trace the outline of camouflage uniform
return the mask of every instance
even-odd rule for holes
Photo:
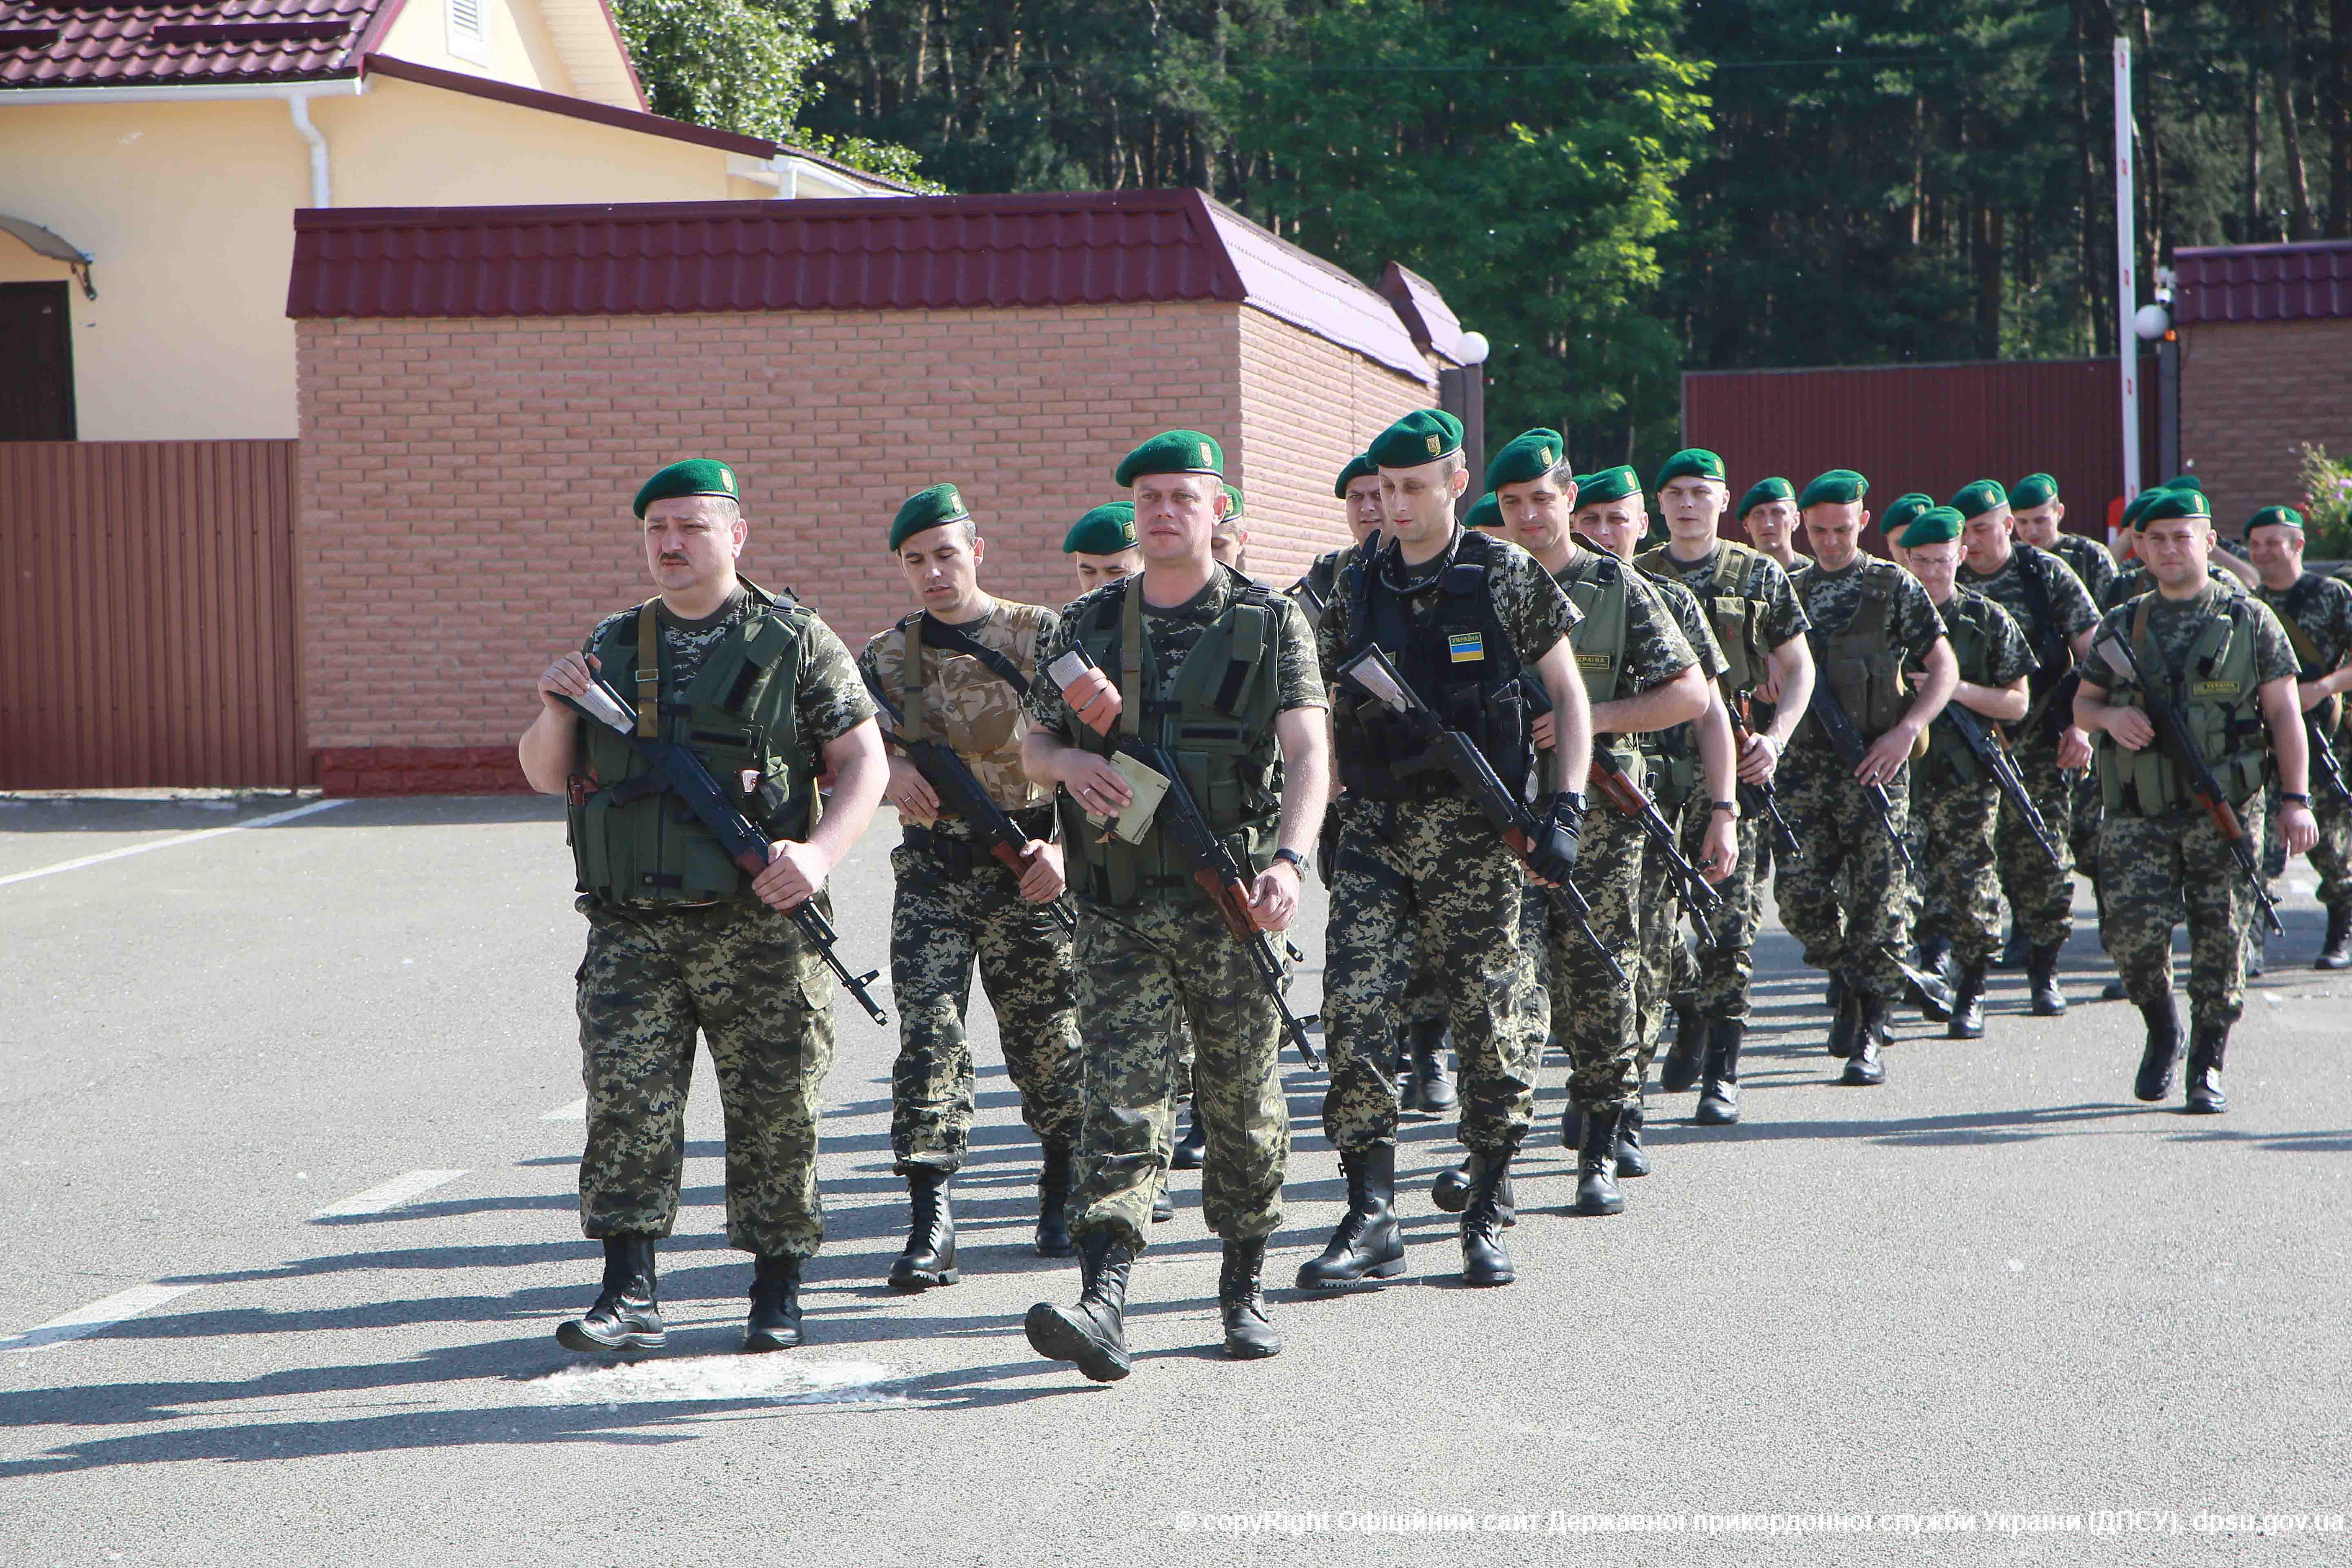
[[[1718,944],[1700,951],[1695,962],[1675,959],[1678,978],[1669,994],[1672,1003],[1711,1019],[1744,1022],[1748,1018],[1753,942],[1761,920],[1763,886],[1770,872],[1769,828],[1759,819],[1742,816],[1738,828],[1738,862],[1732,873],[1717,886],[1726,903],[1725,914],[1712,919]],[[1767,653],[1802,635],[1810,626],[1786,574],[1770,557],[1761,557],[1746,592],[1741,615],[1752,628],[1746,638],[1753,651]],[[1642,557],[1645,569],[1677,581],[1695,594],[1711,597],[1720,551],[1712,551],[1696,561],[1683,562],[1663,547]],[[1696,799],[1685,810],[1682,834],[1685,855],[1695,858],[1707,828],[1711,802]],[[1751,727],[1760,730],[1770,719],[1752,707]],[[1725,632],[1727,616],[1714,616],[1715,629]],[[1736,699],[1748,696],[1744,689],[1732,694]]]
[[[2155,583],[2144,563],[2135,560],[2126,564],[2119,565],[2117,574],[2097,603],[2103,615],[2155,589]],[[2209,564],[2207,574],[2210,583],[2217,584],[2231,592],[2243,594],[2244,586],[2234,574],[2217,565]]]
[[[658,903],[583,893],[575,906],[590,923],[586,952],[575,977],[588,1126],[579,1180],[583,1232],[590,1237],[669,1236],[676,1219],[684,1151],[684,1118],[698,1028],[709,1047],[726,1117],[728,1241],[740,1250],[804,1258],[816,1252],[824,1234],[814,1170],[822,1084],[833,1056],[832,978],[789,915],[763,906],[744,885],[733,897],[701,904]],[[824,623],[806,616],[794,676],[793,723],[811,754],[875,714],[845,649]],[[745,625],[752,602],[740,589],[713,617],[684,624],[659,611],[662,701],[680,701],[711,656]],[[604,620],[583,648],[591,648],[633,609]]]
[[[1401,1100],[1392,1075],[1404,1014],[1399,1006],[1420,973],[1430,973],[1444,1000],[1460,1071],[1461,1141],[1474,1152],[1495,1157],[1517,1149],[1529,1122],[1543,1039],[1542,992],[1533,967],[1538,932],[1523,929],[1524,868],[1475,805],[1443,791],[1400,803],[1343,795],[1339,863],[1331,888],[1324,1007],[1330,1079],[1323,1107],[1326,1134],[1344,1157],[1356,1158],[1395,1140]],[[1486,579],[1494,614],[1520,668],[1531,668],[1576,625],[1577,613],[1538,562],[1516,546],[1457,531],[1451,545],[1433,560],[1391,579],[1409,619],[1424,625],[1436,614],[1438,579],[1467,547],[1494,556]],[[1356,552],[1341,570],[1339,593],[1317,628],[1324,665],[1335,669],[1354,653],[1351,598],[1367,561]],[[1385,554],[1381,571],[1395,573],[1396,557]]]
[[[2306,572],[2298,582],[2282,592],[2257,586],[2254,595],[2275,613],[2297,658],[2299,679],[2316,679],[2339,668],[2352,648],[2352,586],[2337,579]],[[2307,858],[2320,876],[2318,900],[2331,910],[2352,904],[2352,805],[2322,784],[2314,767],[2308,788],[2320,837]],[[2347,765],[2346,727],[2341,721],[2341,699],[2306,714],[2325,719],[2330,708],[2336,715],[2324,725],[2340,768]],[[2273,777],[2267,791],[2271,817],[2275,823],[2277,785]]]
[[[2103,543],[2087,536],[2062,531],[2050,548],[2050,552],[2055,554],[2071,568],[2090,595],[2095,605],[2105,603],[2105,595],[2121,570],[2112,554]]]
[[[900,1046],[892,1078],[892,1144],[896,1172],[959,1171],[965,1161],[974,1109],[974,1068],[965,1026],[974,965],[998,1020],[1000,1045],[1027,1125],[1049,1149],[1074,1145],[1078,1118],[1074,977],[1070,942],[1045,907],[1022,898],[1017,875],[992,856],[970,822],[950,815],[927,826],[909,821],[891,858],[895,881],[891,938],[892,990],[899,1011]],[[1027,724],[1015,687],[972,655],[948,651],[926,635],[918,691],[906,690],[907,621],[872,637],[859,657],[860,672],[871,689],[911,724],[919,701],[923,740],[946,742],[965,761],[982,790],[1033,839],[1053,837],[1051,798],[1022,772],[1019,747]],[[983,617],[953,628],[1034,679],[1036,649],[1058,624],[1054,611],[1000,599]],[[891,734],[908,733],[894,721]]]
[[[1908,949],[1909,878],[1880,823],[1869,795],[1813,721],[1799,725],[1779,776],[1782,809],[1804,851],[1797,863],[1780,867],[1775,887],[1783,924],[1803,945],[1806,963],[1843,976],[1870,994],[1888,999],[1901,995],[1904,977],[1897,964]],[[1891,562],[1866,556],[1832,574],[1814,564],[1799,573],[1792,584],[1811,625],[1819,679],[1828,679],[1821,641],[1845,632],[1864,605],[1863,588],[1873,581],[1884,583],[1890,596],[1885,632],[1893,658],[1904,665],[1920,662],[1944,632],[1940,616],[1916,580]],[[1895,833],[1908,831],[1908,767],[1886,784]],[[1865,717],[1850,713],[1867,740],[1873,732]]]
[[[1278,1077],[1280,1019],[1247,957],[1207,900],[1189,885],[1155,890],[1131,904],[1112,904],[1077,863],[1084,846],[1072,846],[1069,857],[1078,918],[1075,945],[1081,1113],[1069,1214],[1075,1237],[1109,1230],[1116,1243],[1142,1251],[1152,1202],[1171,1158],[1174,1105],[1187,1080],[1181,1052],[1187,1026],[1193,1047],[1194,1115],[1204,1124],[1203,1215],[1211,1231],[1229,1241],[1264,1237],[1276,1228],[1289,1145],[1288,1117]],[[1231,614],[1250,584],[1221,567],[1200,595],[1181,606],[1141,610],[1145,679],[1158,682],[1148,702],[1167,702],[1188,655]],[[1327,700],[1307,616],[1293,600],[1272,595],[1275,710],[1326,707]],[[1137,576],[1104,585],[1070,605],[1037,657],[1042,668],[1076,646],[1090,618],[1143,587]],[[1025,700],[1030,719],[1046,732],[1076,742],[1083,729],[1054,681],[1034,682]]]
[[[1917,859],[1924,889],[1919,929],[1948,938],[1955,960],[1963,971],[1988,964],[2000,944],[2000,885],[1997,873],[1997,828],[2004,800],[1992,775],[1977,763],[1950,725],[1939,720],[1931,729],[1931,750],[1913,769],[1910,811],[1921,845]],[[1958,662],[1961,681],[2001,688],[2032,672],[2037,660],[2017,622],[2001,605],[1970,588],[1958,588],[1939,608]]]
[[[1677,921],[1685,899],[1657,847],[1645,838],[1640,872],[1639,972],[1636,977],[1636,1085],[1646,1080],[1663,1029],[1667,1003],[1678,982],[1695,979],[1696,968]],[[1643,736],[1652,795],[1666,822],[1676,829],[1678,847],[1695,866],[1713,811],[1697,751],[1694,722]],[[1694,593],[1679,582],[1649,576],[1710,685],[1729,668],[1706,616]],[[1739,911],[1727,893],[1722,911],[1708,920],[1719,944],[1738,942]]]
[[[2055,862],[2032,835],[2016,807],[2003,797],[1999,815],[1997,850],[2000,887],[2011,905],[2014,924],[2033,947],[2062,944],[2072,931],[2073,858],[2063,830],[2072,820],[2075,780],[2057,768],[2057,733],[2072,722],[2071,710],[2049,711],[2048,698],[2072,660],[2065,644],[2095,625],[2099,616],[2088,590],[2057,555],[2013,541],[2011,557],[1999,572],[1981,575],[1962,562],[1958,583],[2002,605],[2022,631],[2041,665],[2032,689],[2034,710],[2014,729],[2013,760],[2030,797],[2060,844],[2061,857]]]

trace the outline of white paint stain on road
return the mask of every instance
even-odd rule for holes
[[[550,1404],[578,1405],[694,1401],[760,1400],[781,1404],[909,1403],[903,1396],[882,1391],[902,1375],[894,1367],[867,1362],[811,1362],[773,1354],[707,1356],[566,1367],[530,1382],[529,1391]]]

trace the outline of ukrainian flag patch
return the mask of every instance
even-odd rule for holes
[[[1456,663],[1483,660],[1483,633],[1475,631],[1448,634],[1448,644],[1451,661]]]

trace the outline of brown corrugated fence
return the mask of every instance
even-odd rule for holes
[[[11,576],[0,596],[0,788],[47,789],[169,786],[293,787],[311,782],[300,705],[294,549],[296,447],[293,440],[0,444],[0,555]]]

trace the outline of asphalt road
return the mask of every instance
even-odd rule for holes
[[[1020,1327],[1030,1301],[1075,1295],[1076,1269],[1029,1250],[1034,1158],[979,1008],[983,1117],[960,1191],[963,1283],[912,1300],[882,1287],[904,1214],[887,1145],[889,1036],[842,1004],[821,1171],[834,1236],[811,1271],[806,1348],[761,1359],[736,1355],[749,1266],[722,1245],[718,1103],[706,1068],[698,1084],[681,1230],[664,1254],[670,1352],[627,1367],[586,1365],[551,1336],[593,1296],[597,1250],[576,1234],[580,1088],[569,986],[583,939],[554,811],[516,799],[344,803],[276,825],[216,833],[300,805],[278,801],[0,803],[0,1563],[1013,1563],[1080,1562],[2137,1563],[2352,1560],[2352,1337],[2345,1307],[2352,1125],[2345,980],[2307,971],[2320,916],[2304,889],[2233,1048],[2230,1116],[2199,1121],[2130,1100],[2137,1016],[2095,994],[2098,952],[2086,931],[2069,951],[2070,1016],[2028,1020],[2015,976],[1998,980],[1989,1037],[1958,1044],[1907,1018],[1883,1089],[1836,1087],[1818,987],[1777,928],[1764,942],[1759,1025],[1737,1129],[1692,1129],[1686,1095],[1653,1111],[1656,1169],[1615,1219],[1572,1218],[1554,1062],[1521,1177],[1514,1287],[1462,1290],[1450,1221],[1427,1205],[1426,1180],[1454,1157],[1448,1126],[1408,1127],[1410,1274],[1381,1293],[1303,1300],[1286,1282],[1337,1219],[1340,1187],[1318,1124],[1319,1078],[1288,1068],[1297,1147],[1270,1274],[1286,1353],[1247,1365],[1217,1354],[1215,1243],[1201,1227],[1194,1175],[1135,1276],[1134,1376],[1106,1389],[1033,1358]],[[846,949],[869,966],[885,958],[887,823],[835,879]],[[1310,1005],[1320,963],[1319,901],[1303,925]]]

